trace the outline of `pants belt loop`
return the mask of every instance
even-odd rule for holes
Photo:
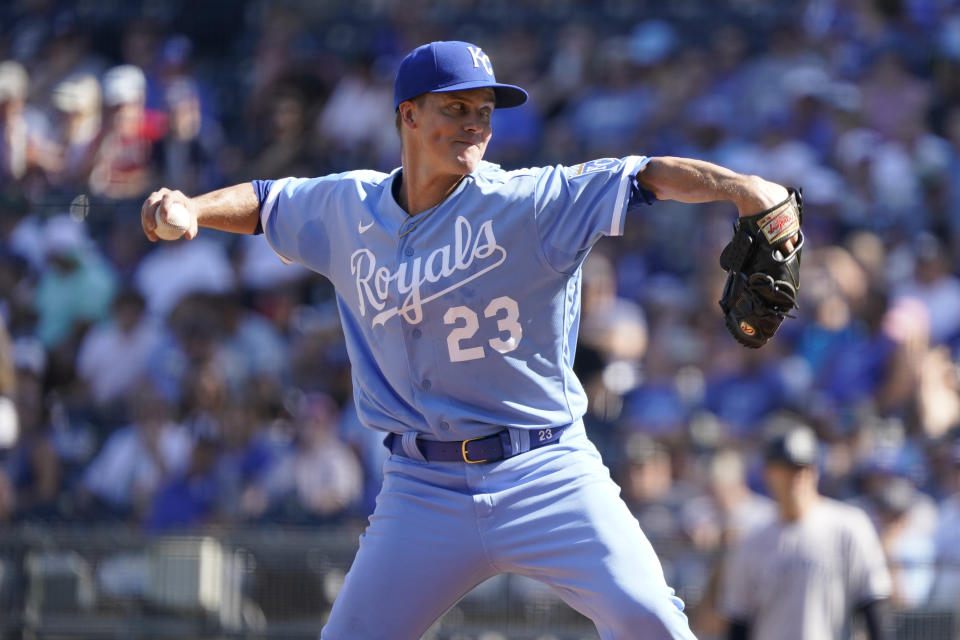
[[[530,451],[530,431],[526,429],[507,427],[511,445],[511,455],[516,455]]]
[[[415,431],[407,431],[402,434],[401,439],[401,445],[406,455],[411,458],[424,462],[428,462],[416,442],[417,437],[419,434]]]

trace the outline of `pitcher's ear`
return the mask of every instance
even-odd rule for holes
[[[408,100],[401,103],[398,107],[398,111],[401,121],[411,128],[416,128],[416,108],[413,101]]]

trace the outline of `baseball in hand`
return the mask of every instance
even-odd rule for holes
[[[180,238],[189,228],[191,220],[190,214],[186,207],[180,203],[175,202],[167,208],[167,214],[166,221],[163,221],[160,216],[159,207],[155,213],[156,227],[155,232],[158,237],[163,240],[175,240]]]

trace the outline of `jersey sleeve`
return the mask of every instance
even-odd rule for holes
[[[630,156],[623,158],[604,158],[569,167],[559,166],[546,168],[538,178],[535,191],[537,226],[542,246],[547,259],[556,270],[567,273],[575,269],[595,242],[605,235],[615,236],[622,235],[626,210],[655,201],[654,195],[638,186],[635,176],[650,158],[641,156]]]
[[[849,542],[850,547],[847,551],[849,558],[849,569],[848,576],[851,598],[855,606],[887,598],[892,594],[892,579],[889,572],[885,555],[875,528],[865,513],[856,509],[853,514],[850,530],[851,534]]]
[[[252,182],[260,203],[260,225],[268,243],[284,262],[294,262],[302,264],[322,274],[326,273],[329,260],[329,235],[326,217],[336,212],[336,192],[340,185],[339,174],[316,178],[287,178]]]

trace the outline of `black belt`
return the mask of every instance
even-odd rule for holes
[[[505,429],[493,435],[460,441],[440,441],[417,438],[415,442],[417,447],[428,462],[462,462],[473,464],[498,461],[534,449],[559,442],[560,435],[566,427],[529,430],[529,447],[521,446],[515,451],[511,440],[510,431]],[[392,453],[409,457],[402,444],[401,434],[389,433],[383,442]]]

